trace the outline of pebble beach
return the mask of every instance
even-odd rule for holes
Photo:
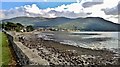
[[[30,34],[26,34],[18,35],[18,40],[24,45],[28,48],[34,52],[38,52],[35,54],[37,54],[44,59],[50,64],[47,65],[71,65],[75,66],[78,65],[83,66],[96,65],[94,66],[101,65],[119,65],[119,61],[118,60],[120,57],[115,55],[117,54],[111,51],[105,50],[95,50],[87,48],[79,47],[65,44],[61,44],[61,43],[50,40],[45,40],[42,38],[38,37],[38,34],[34,34],[32,33]]]

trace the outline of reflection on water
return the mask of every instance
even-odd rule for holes
[[[58,41],[58,42],[66,44],[78,46],[86,48],[98,49],[107,48],[109,49],[114,48],[118,48],[118,43],[120,40],[118,37],[119,33],[117,32],[43,32],[45,33],[40,33],[40,36],[44,38],[45,39]]]

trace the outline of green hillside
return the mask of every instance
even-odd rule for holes
[[[70,22],[59,25],[57,26],[60,28],[74,29],[84,30],[91,31],[118,31],[120,26],[119,24],[116,24],[109,21],[107,21],[101,18],[79,18],[81,19],[77,19]]]
[[[5,22],[10,22],[17,23],[21,23],[25,25],[32,25],[36,28],[41,27],[47,27],[45,26],[51,27],[55,27],[69,29],[77,29],[87,31],[120,31],[119,28],[120,28],[120,24],[118,24],[111,22],[99,17],[94,17],[80,18],[72,19],[63,17],[51,18],[34,17],[18,17],[14,18],[4,20],[1,21]]]
[[[2,20],[4,22],[8,22],[21,23],[25,25],[34,25],[35,22],[46,21],[48,21],[44,18],[40,17],[16,17],[14,18]]]

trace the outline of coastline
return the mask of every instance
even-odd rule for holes
[[[61,53],[65,53],[67,55],[68,54],[69,56],[69,52],[72,53],[74,54],[72,55],[83,57],[83,58],[88,57],[92,58],[92,60],[89,61],[91,62],[95,64],[96,63],[97,65],[97,62],[99,66],[99,64],[102,65],[100,64],[105,64],[109,61],[114,60],[112,61],[116,62],[111,64],[118,64],[117,59],[113,59],[115,58],[115,53],[111,52],[112,51],[102,50],[95,50],[87,48],[72,46],[73,45],[64,44],[51,40],[45,40],[41,38],[38,38],[37,35],[39,34],[28,33],[30,34],[23,34],[22,38],[23,37],[28,39],[26,40],[27,39],[22,39],[21,42],[27,47],[31,49],[35,49],[35,50],[40,49],[38,48],[42,49],[40,48],[47,49],[49,52],[48,53],[53,49],[56,51],[54,52],[53,50],[53,54],[57,52],[60,52],[57,54]],[[88,61],[85,61],[86,59],[83,61],[88,62],[90,62]],[[39,50],[38,50],[38,54],[39,54]],[[44,56],[43,59],[45,59]],[[40,55],[41,57],[41,54]]]
[[[106,50],[115,52],[119,52],[115,50],[118,50],[119,49],[118,47],[118,43],[117,43],[119,40],[118,36],[117,38],[118,34],[119,33],[113,32],[36,32],[38,33],[34,33],[39,35],[37,36],[40,37],[44,39],[45,40],[52,40],[58,42],[62,43],[60,44],[65,44],[74,46],[86,48],[90,49],[101,50]]]

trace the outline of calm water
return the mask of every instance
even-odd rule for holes
[[[39,37],[41,37],[47,40],[53,40],[57,41],[61,43],[72,45],[78,46],[86,48],[99,49],[108,48],[106,49],[118,48],[118,46],[120,39],[118,38],[119,32],[42,32],[44,33],[40,33]]]

